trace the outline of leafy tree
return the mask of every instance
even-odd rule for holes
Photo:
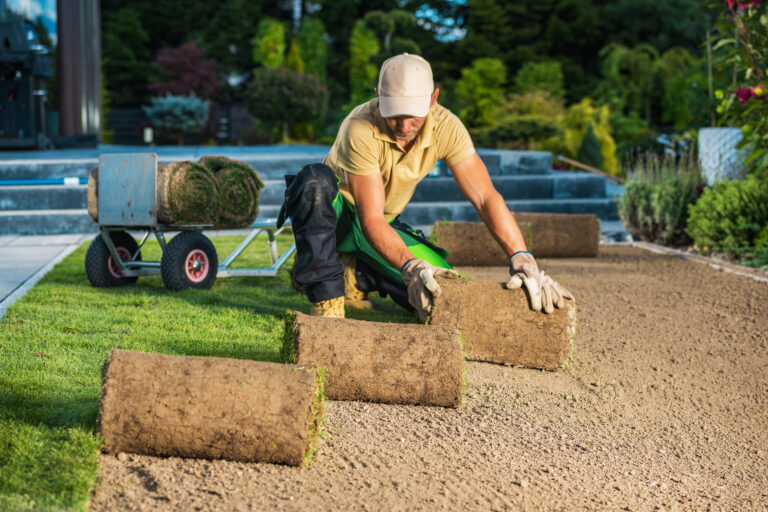
[[[465,37],[459,45],[458,52],[463,58],[465,65],[476,59],[494,57],[505,62],[509,46],[509,33],[513,30],[510,26],[511,22],[502,1],[496,0],[476,0],[469,3],[466,20],[464,27],[467,32]]]
[[[293,37],[288,53],[285,58],[285,67],[292,70],[296,71],[300,73],[304,73],[305,67],[297,39]]]
[[[607,26],[612,27],[607,40],[627,46],[633,47],[643,43],[649,44],[661,53],[675,47],[681,47],[691,50],[700,48],[711,22],[712,17],[706,3],[700,0],[616,0],[606,3],[603,14]]]
[[[506,81],[506,67],[499,59],[487,58],[474,60],[471,66],[462,70],[462,75],[456,84],[456,94],[463,107],[459,114],[460,118],[470,127],[480,127],[493,125],[494,116],[500,106],[503,96],[503,85]]]
[[[154,63],[165,79],[148,85],[150,92],[156,95],[186,95],[193,94],[201,98],[214,98],[220,87],[217,75],[217,65],[214,59],[204,59],[203,50],[193,41],[172,49],[163,49],[158,52]]]
[[[254,39],[253,57],[255,62],[268,69],[276,69],[281,67],[284,62],[285,48],[285,26],[280,22],[272,18],[263,18],[259,24],[257,33]]]
[[[640,114],[650,124],[653,118],[653,106],[661,101],[663,91],[674,93],[669,84],[672,78],[681,73],[687,73],[694,63],[694,59],[688,51],[682,48],[673,48],[661,54],[652,46],[644,43],[631,48],[616,43],[612,43],[601,50],[600,55],[603,60],[603,73],[607,80],[605,86],[619,92],[624,107],[627,112]]]
[[[293,70],[282,68],[276,69],[262,68],[255,71],[253,80],[248,88],[247,101],[249,112],[257,118],[273,126],[282,126],[282,138],[287,140],[291,125],[299,123],[308,123],[322,117],[326,112],[329,94],[328,89],[320,83],[316,77],[303,74]]]
[[[322,21],[317,18],[304,18],[301,26],[297,34],[301,55],[304,61],[305,69],[306,73],[318,77],[321,82],[325,82],[328,56],[328,44],[325,39],[325,27]]]
[[[415,54],[421,54],[420,46],[412,39],[403,36],[417,29],[417,23],[412,13],[400,9],[396,9],[388,12],[378,10],[370,11],[363,18],[365,25],[378,35],[384,54],[379,56],[381,61],[385,60],[387,57],[405,52]]]
[[[373,95],[373,90],[376,86],[378,73],[378,67],[371,60],[378,55],[380,48],[378,41],[374,32],[367,27],[364,20],[358,20],[355,24],[349,41],[350,59],[350,72],[349,76],[350,90],[350,103],[354,106],[370,99]]]
[[[580,146],[577,157],[579,161],[583,163],[601,170],[604,162],[602,155],[600,143],[595,135],[592,123],[588,122],[587,129]]]
[[[564,96],[563,81],[563,76],[561,64],[555,61],[541,61],[539,62],[529,62],[525,63],[515,76],[515,84],[518,92],[523,93],[533,90],[540,90],[548,92],[551,96],[560,97]]]
[[[147,86],[153,73],[153,69],[150,61],[149,36],[144,29],[142,22],[138,13],[131,8],[125,7],[116,12],[105,20],[102,38],[103,54],[102,69],[107,78],[113,107],[135,107],[145,102],[148,98]]]
[[[226,0],[217,2],[211,18],[204,26],[201,39],[207,56],[215,59],[224,73],[231,76],[242,76],[253,67],[253,28],[258,22],[261,12],[260,3],[249,0]]]

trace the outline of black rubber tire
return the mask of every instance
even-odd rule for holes
[[[180,233],[168,242],[161,259],[161,277],[166,288],[172,291],[180,291],[187,288],[204,289],[211,289],[216,279],[218,264],[218,260],[215,248],[209,239],[201,233],[193,231],[185,231]],[[185,266],[188,258],[194,251],[202,251],[207,258],[207,267],[204,274],[197,281],[193,281],[188,275]]]
[[[85,269],[87,278],[93,287],[115,287],[135,283],[139,276],[123,277],[118,277],[112,274],[109,267],[112,257],[101,235],[96,236],[89,246],[85,259]],[[108,233],[117,251],[126,250],[132,256],[136,254],[135,261],[141,261],[141,254],[137,243],[133,237],[124,231],[115,231]]]

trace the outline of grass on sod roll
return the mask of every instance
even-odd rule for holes
[[[286,310],[308,311],[309,302],[290,287],[290,259],[276,277],[219,278],[211,290],[187,290],[178,294],[165,289],[159,276],[141,277],[136,284],[115,288],[92,288],[83,271],[87,243],[65,259],[10,308],[0,323],[0,510],[85,510],[97,476],[97,457],[102,443],[95,429],[100,400],[102,367],[113,348],[118,348],[176,355],[213,356],[280,362]],[[376,311],[347,310],[347,317],[367,320],[409,323],[416,319],[389,300],[374,296]],[[231,268],[267,267],[270,263],[266,244],[260,236],[244,252]],[[213,237],[221,261],[238,245],[243,236]],[[154,240],[142,249],[143,260],[159,260],[161,250]],[[285,250],[293,240],[290,236],[278,236],[279,251]]]

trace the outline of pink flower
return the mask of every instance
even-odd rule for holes
[[[739,100],[742,104],[746,104],[749,100],[752,97],[753,93],[752,89],[748,88],[739,88],[735,90],[735,94]]]

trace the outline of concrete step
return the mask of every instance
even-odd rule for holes
[[[492,175],[492,183],[506,200],[536,199],[597,198],[606,198],[606,182],[605,178],[587,173],[554,172],[547,175],[524,175],[508,176]],[[30,185],[28,186],[0,186],[0,211],[44,209],[79,209],[87,207],[86,197],[87,185]],[[413,201],[466,201],[451,177],[430,178],[423,180],[414,194]],[[260,204],[267,205],[281,204],[284,196],[285,186],[283,179],[265,180],[266,187],[261,191]]]
[[[98,226],[89,216],[86,209],[62,209],[60,210],[17,210],[0,212],[0,235],[42,235],[84,233],[98,233]],[[277,217],[280,208],[276,206],[267,206],[259,208],[259,217]]]
[[[485,149],[477,149],[478,154],[484,162],[490,175],[520,175],[547,174],[551,172],[552,164],[552,153],[543,151],[529,151]]]
[[[98,227],[90,218],[85,209],[52,209],[50,210],[16,210],[0,212],[0,235],[32,235],[97,232]],[[602,220],[609,221],[618,219],[616,204],[613,199],[541,199],[537,200],[515,200],[505,201],[511,211],[530,212],[573,213],[594,213]],[[464,221],[480,221],[475,209],[466,201],[458,202],[445,202],[412,202],[403,213],[403,219],[411,225],[430,225],[439,220]],[[278,217],[279,205],[260,205],[259,217]]]
[[[606,198],[606,179],[600,176],[588,173],[553,172],[546,175],[522,175],[508,176],[492,175],[491,179],[495,188],[506,200],[535,199],[598,198]],[[411,201],[466,201],[452,177],[429,177],[420,182]],[[260,204],[282,204],[285,190],[284,180],[265,180],[265,188],[261,191]]]
[[[70,177],[87,178],[92,170],[98,165],[98,159],[79,159],[48,161],[16,161],[4,162],[0,164],[0,180],[61,178]],[[279,156],[275,155],[263,155],[254,157],[243,156],[239,159],[250,165],[264,179],[277,179],[282,177],[286,174],[295,174],[305,165],[321,161],[322,157],[315,155],[296,156],[292,155]],[[160,157],[159,163],[164,164],[185,159],[172,156],[168,158]]]
[[[510,211],[524,212],[581,214],[588,213],[595,214],[600,220],[618,220],[617,206],[613,199],[541,199],[539,200],[517,200],[505,201]],[[431,224],[438,220],[461,221],[477,221],[481,220],[472,205],[465,201],[463,202],[413,202],[408,205],[402,215],[405,222],[414,225],[422,225]]]
[[[585,173],[568,173],[555,172],[545,175],[515,175],[509,176],[492,175],[491,180],[497,191],[507,200],[538,199],[591,198],[605,198],[605,178],[596,175]],[[464,197],[460,191],[453,178],[449,177],[442,178],[428,178],[422,181],[417,188],[412,200],[417,202],[428,201],[465,201]]]
[[[195,160],[206,154],[223,154],[242,161],[252,166],[265,180],[282,178],[286,174],[295,174],[305,165],[322,161],[328,148],[324,147],[273,149],[269,152],[256,150],[244,151],[233,148],[171,148],[113,147],[111,152],[126,152],[157,151],[161,164],[182,160]],[[14,158],[10,155],[5,161],[0,162],[0,180],[61,178],[70,177],[87,178],[91,170],[98,165],[98,157],[94,155],[70,158],[54,154],[41,158]],[[551,173],[551,153],[538,151],[514,151],[483,149],[478,149],[478,153],[485,163],[491,175],[526,175]]]
[[[37,210],[54,209],[58,210],[81,209],[87,208],[87,185],[68,186],[64,185],[44,185],[40,186],[0,186],[0,211],[23,210]]]

